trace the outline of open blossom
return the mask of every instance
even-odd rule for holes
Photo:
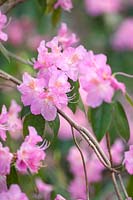
[[[78,39],[75,33],[71,33],[68,28],[66,23],[61,23],[61,25],[58,31],[58,39],[61,44],[63,48],[64,49],[73,45],[77,43],[78,41]]]
[[[1,139],[5,141],[6,140],[6,136],[7,124],[8,117],[7,114],[7,110],[4,104],[2,107],[2,111],[0,115],[0,137],[3,138]]]
[[[0,193],[0,199],[3,200],[28,200],[28,199],[25,193],[21,192],[21,191],[20,187],[16,184],[12,184],[9,189],[8,191],[4,191]]]
[[[4,28],[6,23],[7,23],[7,19],[6,15],[2,14],[0,10],[0,40],[5,41],[7,41],[8,37],[6,33],[4,33],[2,29]]]
[[[133,175],[133,145],[130,145],[129,150],[130,151],[126,151],[125,154],[124,162],[126,170],[127,170],[130,175]]]
[[[22,173],[27,173],[27,170],[30,170],[31,173],[37,173],[39,169],[42,165],[42,162],[45,158],[45,154],[44,150],[45,150],[43,146],[42,148],[38,145],[37,144],[38,142],[42,142],[42,138],[38,135],[36,131],[33,127],[29,127],[29,136],[26,137],[24,142],[22,144],[20,148],[17,152],[17,157],[16,166],[17,170],[21,172]]]
[[[43,199],[50,200],[51,193],[53,189],[53,186],[49,184],[44,183],[41,179],[37,178],[39,179],[36,179],[36,187],[37,185],[38,192],[42,200]]]
[[[117,50],[133,50],[133,37],[132,39],[133,31],[133,18],[128,18],[123,21],[122,22],[114,34],[111,41],[112,43],[113,48]]]
[[[73,7],[72,0],[57,0],[57,1],[54,6],[55,9],[59,7],[60,7],[65,10],[68,11],[70,11]]]
[[[125,86],[123,83],[119,83],[112,75],[111,69],[109,65],[106,64],[107,59],[105,55],[102,54],[94,55],[92,51],[91,51],[89,52],[88,53],[88,57],[86,57],[80,67],[80,72],[81,74],[80,79],[80,83],[81,87],[87,94],[86,100],[86,104],[94,108],[101,105],[103,101],[110,103],[114,94],[115,91],[119,89],[120,90],[124,93],[125,93]]]
[[[10,152],[8,147],[4,147],[3,148],[2,143],[0,143],[0,175],[6,175],[10,173],[10,167],[11,161],[13,157],[13,156]]]
[[[122,5],[122,0],[105,0],[107,1],[99,0],[85,0],[85,7],[87,11],[90,15],[95,16],[100,15],[106,13],[115,13],[119,11],[121,9]]]

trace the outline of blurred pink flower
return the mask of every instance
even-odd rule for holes
[[[40,195],[41,199],[51,200],[50,199],[51,193],[53,189],[53,186],[49,184],[44,183],[41,179],[37,178],[39,179],[36,179],[36,186]]]
[[[20,187],[16,184],[12,184],[9,189],[8,191],[4,191],[0,193],[0,200],[28,200],[27,195],[22,192],[21,191]]]
[[[99,0],[85,0],[85,6],[86,10],[90,15],[95,16],[100,15],[106,13],[115,13],[121,10],[122,6],[122,0],[105,0],[107,1]]]
[[[4,147],[3,148],[2,143],[0,143],[0,175],[6,175],[10,173],[10,169],[11,161],[13,157],[13,156],[10,152],[8,147]]]
[[[0,116],[0,137],[3,138],[1,139],[5,141],[6,139],[6,132],[8,129],[7,122],[8,118],[7,114],[7,110],[4,104],[2,107],[2,110]]]
[[[68,11],[70,11],[73,7],[72,0],[57,0],[57,1],[54,6],[55,10],[56,9],[59,7],[60,7],[65,10]]]
[[[5,176],[1,175],[3,176],[0,175],[0,193],[4,191],[5,191],[9,190],[7,188],[6,176],[4,175]]]
[[[10,134],[12,138],[17,139],[21,137],[22,126],[22,122],[18,115],[21,110],[21,107],[17,104],[15,100],[12,100],[7,114],[8,118],[7,124],[9,133]]]
[[[2,29],[5,28],[7,22],[7,18],[6,15],[2,14],[0,10],[0,40],[5,41],[7,41],[8,37],[6,33],[4,33]]]
[[[133,50],[133,37],[132,39],[133,31],[133,18],[128,18],[124,20],[120,25],[117,30],[114,34],[111,41],[112,43],[112,47],[117,50]]]
[[[133,175],[133,145],[130,145],[129,147],[129,151],[127,151],[125,152],[124,161],[125,167],[127,171],[130,175]]]

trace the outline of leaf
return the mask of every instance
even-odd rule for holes
[[[54,5],[56,1],[54,0],[47,0],[47,6],[45,12],[47,14],[48,14],[54,11]]]
[[[55,26],[57,25],[60,20],[61,16],[61,8],[57,8],[59,9],[54,10],[52,14],[52,25]]]
[[[130,132],[128,120],[126,114],[122,105],[120,102],[117,101],[112,104],[113,108],[113,111],[114,115],[113,113],[114,122],[116,130],[117,133],[124,139],[128,141],[130,136]]]
[[[133,176],[130,176],[129,181],[127,187],[127,189],[128,195],[133,197]]]
[[[57,137],[60,125],[60,120],[58,114],[57,115],[54,121],[52,121],[48,122],[49,127],[51,128],[54,134],[55,139]]]
[[[30,106],[25,106],[27,107],[24,106],[21,111],[21,118],[22,118],[27,115],[30,114]]]
[[[43,115],[37,115],[29,114],[24,118],[23,127],[23,134],[24,136],[28,135],[28,126],[33,126],[37,131],[39,135],[43,135],[45,126],[45,119],[41,116]]]
[[[72,111],[74,114],[76,112],[76,108],[77,108],[79,101],[78,103],[79,99],[79,82],[78,81],[74,82],[73,81],[69,79],[70,85],[71,83],[71,87],[72,89],[70,93],[69,91],[68,98],[72,98],[73,99],[69,100],[68,106]]]
[[[7,185],[10,186],[12,184],[16,184],[14,183],[18,184],[19,183],[18,178],[17,172],[16,171],[15,166],[12,166],[10,172],[9,176],[8,174],[7,177]]]
[[[95,108],[91,108],[88,112],[88,117],[90,117],[90,119],[94,133],[95,133],[96,137],[98,140],[99,141],[101,140],[109,129],[111,123],[112,115],[111,108],[111,104],[104,103],[99,107]]]
[[[10,59],[8,55],[8,51],[6,49],[2,44],[0,41],[0,50],[4,56],[8,61],[9,63],[10,61]]]

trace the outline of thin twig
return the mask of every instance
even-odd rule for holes
[[[111,172],[112,179],[116,193],[119,200],[122,200],[122,197],[120,193],[118,184],[117,183],[116,177],[114,172]],[[107,147],[108,151],[111,164],[112,169],[113,167],[113,161],[112,157],[111,150],[110,138],[109,133],[106,133],[106,137]]]
[[[118,174],[118,176],[120,183],[121,187],[126,198],[128,199],[129,197],[125,187],[122,179],[121,174]]]
[[[13,76],[7,73],[2,70],[0,70],[0,78],[2,78],[6,80],[10,81],[17,85],[20,85],[21,83],[22,82]]]
[[[26,60],[22,58],[7,50],[6,51],[7,55],[12,58],[24,64],[28,65],[33,66],[33,63],[31,61],[27,60]]]
[[[83,165],[85,178],[86,190],[86,196],[87,198],[85,199],[89,200],[89,186],[88,182],[87,173],[85,161],[84,156],[80,147],[75,136],[73,127],[71,126],[72,135],[73,135],[74,142],[77,148],[78,149],[81,156],[82,161]]]

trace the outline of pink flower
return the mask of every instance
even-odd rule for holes
[[[93,52],[88,52],[88,57],[85,58],[83,62],[83,63],[80,64],[80,68],[79,66],[81,76],[80,77],[80,83],[81,87],[87,94],[86,100],[86,104],[94,108],[101,105],[103,101],[109,103],[111,102],[115,91],[119,89],[124,93],[125,93],[125,88],[124,84],[118,82],[112,75],[110,66],[106,64],[106,60],[107,60],[106,56],[102,54],[94,55]]]
[[[78,41],[78,39],[75,33],[71,33],[68,28],[66,23],[62,23],[61,26],[58,31],[58,39],[61,44],[63,48],[64,49],[73,45],[77,43]]]
[[[57,61],[57,63],[56,63],[59,68],[63,71],[64,71],[67,76],[74,81],[77,81],[79,74],[79,67],[80,61],[81,63],[83,59],[86,54],[86,50],[83,46],[79,46],[76,48],[68,47],[68,48],[64,50],[61,56]]]
[[[31,104],[34,99],[35,98],[43,91],[44,87],[45,84],[43,79],[36,79],[32,77],[27,73],[24,73],[23,78],[23,82],[19,87],[18,85],[18,89],[22,94],[22,95],[21,99],[24,105],[26,106]]]
[[[6,105],[3,105],[1,114],[0,115],[0,137],[3,138],[1,139],[5,141],[6,139],[6,130],[8,129],[7,124],[8,117],[7,114],[7,110],[5,106]]]
[[[57,194],[56,198],[53,200],[67,200],[59,194]]]
[[[49,184],[44,183],[41,179],[36,179],[36,185],[41,198],[43,199],[50,200],[51,193],[53,189],[53,186]]]
[[[125,156],[124,161],[125,167],[127,171],[130,175],[133,175],[133,145],[130,145],[129,149],[130,150],[125,152]]]
[[[128,18],[124,20],[120,25],[114,34],[112,38],[112,42],[111,40],[113,48],[117,50],[133,50],[133,37],[132,39],[133,31],[133,18]]]
[[[10,167],[11,161],[13,157],[13,156],[10,152],[8,147],[4,147],[3,148],[2,143],[0,143],[0,175],[6,175],[10,173]]]
[[[0,40],[7,41],[8,37],[7,34],[2,31],[2,30],[5,26],[6,22],[7,24],[7,19],[6,15],[2,14],[0,10]]]
[[[90,15],[95,16],[100,15],[106,13],[114,13],[118,12],[121,8],[122,4],[122,0],[108,0],[104,1],[100,0],[93,1],[95,0],[85,0],[85,6],[86,10]]]
[[[16,168],[22,173],[26,173],[27,171],[27,169],[29,169],[31,173],[37,173],[39,169],[42,165],[42,162],[45,158],[45,151],[44,153],[45,148],[43,147],[42,149],[41,147],[37,145],[37,143],[42,141],[42,139],[39,135],[38,136],[36,131],[33,127],[29,127],[29,136],[26,137],[24,142],[22,144],[20,148],[21,149],[17,151],[17,155]]]
[[[63,9],[67,11],[69,11],[73,8],[72,1],[73,0],[57,0],[56,5],[55,3],[54,7],[56,10],[59,6]]]
[[[1,176],[0,174],[0,193],[4,191],[7,191],[7,187],[6,178],[5,174],[3,177],[3,175]]]
[[[8,118],[7,124],[8,128],[8,130],[12,138],[17,139],[21,136],[22,126],[22,122],[18,115],[18,114],[21,110],[21,107],[17,104],[15,100],[13,100],[12,99],[11,104],[9,108],[9,110],[7,114]]]
[[[11,188],[7,191],[4,191],[0,193],[0,199],[3,200],[28,200],[27,195],[22,192],[21,192],[20,188],[17,184],[13,184],[9,187]]]
[[[119,139],[117,139],[111,147],[111,155],[112,153],[113,162],[118,165],[119,164],[121,163],[123,156],[124,146],[123,142]]]

